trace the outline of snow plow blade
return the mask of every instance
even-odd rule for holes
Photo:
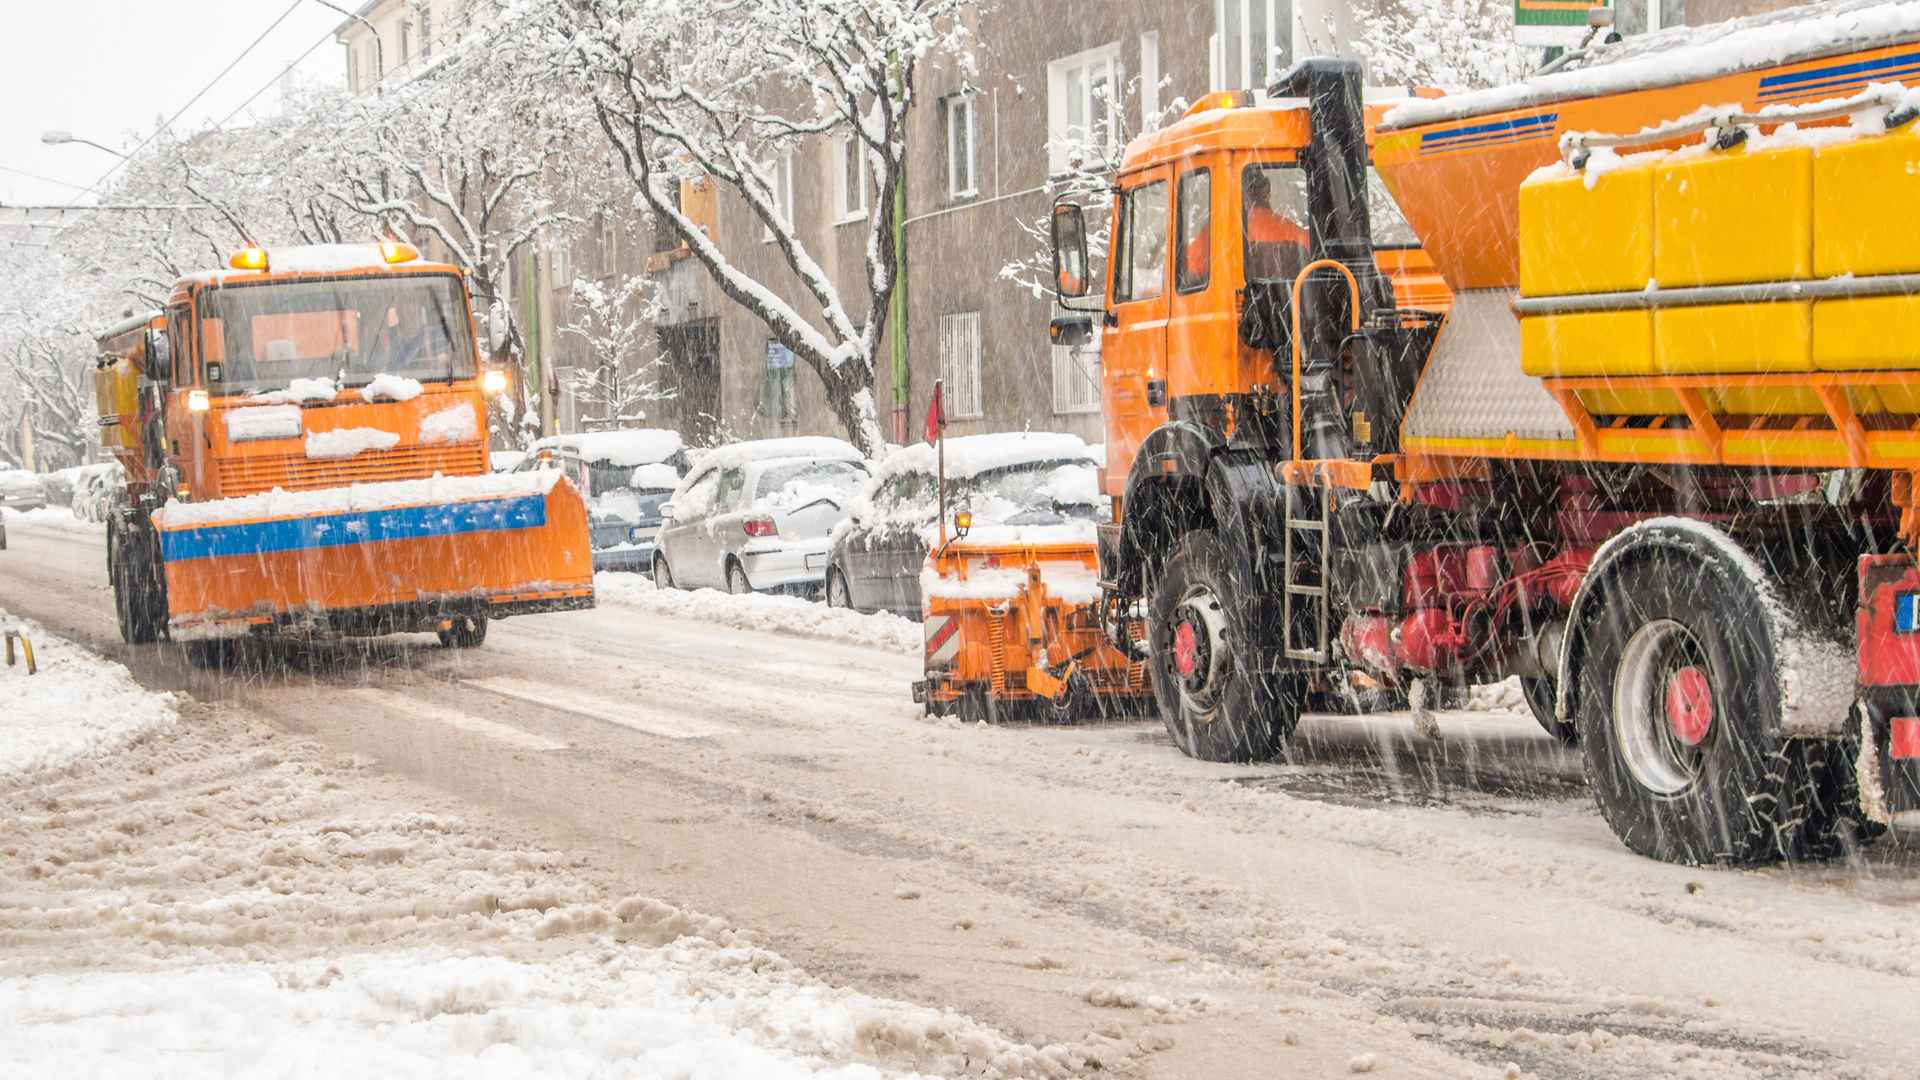
[[[493,618],[594,606],[587,512],[578,491],[555,469],[535,473],[380,483],[298,493],[279,492],[200,504],[172,504],[154,513],[164,563],[171,628],[228,630],[278,627],[369,634],[436,630],[453,616]]]

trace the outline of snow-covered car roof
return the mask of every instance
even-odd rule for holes
[[[531,444],[530,453],[548,449],[572,449],[587,461],[605,461],[617,467],[634,467],[666,461],[683,448],[683,440],[677,432],[663,429],[622,429],[546,437]]]
[[[1828,0],[1696,27],[1685,27],[1628,37],[1619,42],[1594,48],[1567,69],[1495,88],[1403,103],[1387,113],[1380,126],[1383,132],[1553,102],[1680,84],[1735,72],[1920,39],[1920,5],[1908,0]]]
[[[851,444],[838,438],[815,436],[803,436],[733,443],[713,449],[700,457],[697,464],[702,472],[717,468],[730,468],[753,462],[761,462],[776,459],[816,459],[864,462],[866,458]]]
[[[963,479],[991,470],[1045,461],[1097,460],[1085,440],[1070,434],[1039,432],[1016,432],[955,437],[945,440],[945,471],[950,478]],[[882,479],[914,471],[934,473],[938,463],[938,449],[927,442],[897,449],[883,460],[874,474]]]

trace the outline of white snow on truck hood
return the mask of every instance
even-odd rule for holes
[[[530,495],[544,495],[565,478],[559,470],[540,470],[528,472],[358,484],[314,491],[288,492],[277,489],[268,493],[197,503],[169,503],[153,513],[154,520],[161,529],[177,529],[250,520],[329,514]]]

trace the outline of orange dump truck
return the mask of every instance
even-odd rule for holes
[[[1250,760],[1279,752],[1318,680],[1345,668],[1390,686],[1450,690],[1516,676],[1546,732],[1581,747],[1600,812],[1628,848],[1665,861],[1746,863],[1835,853],[1920,809],[1920,232],[1907,208],[1920,202],[1920,4],[1834,0],[1744,20],[1595,46],[1516,86],[1402,104],[1376,117],[1352,62],[1308,59],[1279,75],[1263,102],[1246,93],[1211,95],[1182,120],[1134,141],[1119,167],[1105,295],[1089,304],[1085,212],[1056,206],[1057,344],[1102,334],[1112,519],[1098,530],[1103,625],[1144,620],[1150,677],[1163,721],[1185,752],[1209,760]],[[1416,300],[1380,248],[1406,221],[1453,295],[1444,316]],[[1394,199],[1365,198],[1375,167]]]
[[[493,617],[593,606],[586,512],[580,494],[555,471],[494,477],[487,462],[487,393],[505,389],[504,372],[481,370],[467,285],[458,268],[422,261],[408,244],[241,250],[227,269],[188,276],[176,285],[165,310],[123,322],[99,337],[95,383],[104,445],[126,469],[127,485],[109,520],[109,567],[122,635],[129,643],[250,631],[317,630],[353,634],[434,631],[450,646],[478,645]]]

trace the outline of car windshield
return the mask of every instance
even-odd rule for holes
[[[769,466],[761,473],[755,489],[755,503],[780,508],[796,508],[826,497],[844,506],[854,491],[867,477],[865,470],[853,462],[828,460],[793,462]]]
[[[1055,524],[1077,519],[1091,519],[1098,516],[1099,496],[1095,463],[1084,458],[1033,462],[981,472],[967,481],[964,490],[973,513],[981,519],[1010,525]]]
[[[207,291],[200,317],[207,384],[214,394],[250,394],[285,389],[294,379],[329,379],[336,386],[361,386],[384,373],[425,381],[447,381],[475,376],[469,316],[456,278],[445,275],[398,275],[333,281],[293,281],[225,285]]]

